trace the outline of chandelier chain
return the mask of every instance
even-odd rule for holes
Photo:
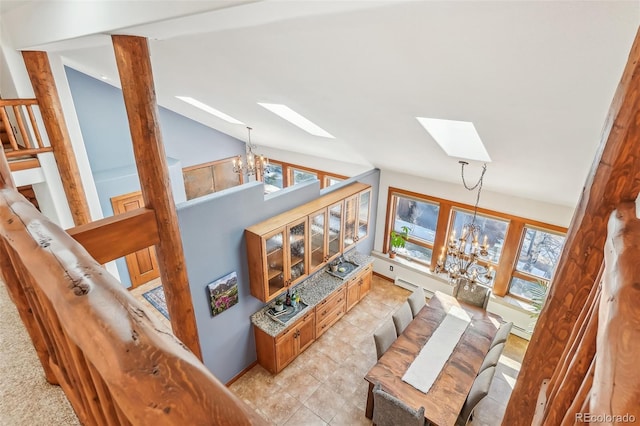
[[[462,181],[464,186],[466,190],[472,191],[478,188],[476,199],[474,207],[474,212],[472,222],[474,225],[476,220],[477,210],[478,206],[483,184],[483,179],[487,166],[484,162],[481,174],[477,182],[473,186],[469,186],[466,181],[464,175],[464,166],[469,164],[465,161],[460,161],[461,167],[461,175]]]

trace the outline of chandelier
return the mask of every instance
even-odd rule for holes
[[[465,279],[465,290],[470,285],[474,286],[476,283],[487,284],[493,279],[493,267],[487,267],[477,262],[481,259],[485,259],[488,255],[488,238],[485,234],[481,244],[479,240],[481,228],[476,223],[477,212],[484,175],[486,171],[486,163],[484,165],[478,182],[472,186],[467,185],[464,176],[464,167],[469,164],[464,161],[458,161],[461,165],[461,174],[464,187],[471,192],[477,188],[477,195],[471,222],[465,224],[458,239],[454,228],[448,241],[443,247],[434,272],[439,273],[443,272],[448,274],[449,279],[453,284]]]
[[[268,160],[262,155],[258,155],[253,152],[255,147],[251,142],[251,127],[247,127],[248,133],[248,141],[246,144],[246,163],[243,164],[242,156],[238,155],[233,161],[233,171],[236,173],[251,176],[262,177],[264,170],[268,165]]]

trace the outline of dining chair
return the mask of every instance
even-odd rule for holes
[[[456,422],[455,426],[465,426],[472,418],[473,412],[479,402],[483,400],[488,394],[495,373],[496,367],[489,367],[480,373],[475,379],[465,402]]]
[[[374,405],[372,422],[377,426],[425,426],[424,407],[417,409],[413,409],[397,398],[382,390],[378,382],[373,389]]]
[[[410,306],[413,318],[415,318],[420,310],[426,305],[426,301],[423,289],[421,287],[417,287],[412,293],[407,300]]]
[[[380,359],[381,357],[387,350],[396,339],[397,335],[394,323],[389,317],[374,333],[374,339],[377,355],[377,359]]]
[[[393,322],[394,323],[397,335],[400,336],[404,330],[409,324],[413,320],[413,316],[408,301],[405,301],[394,313],[392,316]]]
[[[497,345],[501,343],[506,343],[512,328],[514,322],[508,322],[502,324],[499,328],[492,342],[490,347],[492,348]]]
[[[498,363],[505,346],[505,343],[500,343],[491,348],[485,357],[479,371],[481,372],[488,368],[493,366],[497,366]]]
[[[486,309],[490,298],[491,291],[490,287],[486,287],[479,284],[470,284],[468,280],[463,279],[459,279],[455,289],[454,290],[454,297],[460,301]]]

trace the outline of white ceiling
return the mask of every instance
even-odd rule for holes
[[[432,179],[460,183],[458,159],[447,157],[417,121],[416,116],[473,122],[492,159],[485,178],[485,189],[570,206],[576,204],[598,146],[605,118],[640,21],[640,1],[503,2],[464,1],[297,1],[236,2],[237,6],[205,12],[109,32],[148,36],[159,104],[245,141],[247,129],[210,116],[174,98],[178,95],[194,97],[252,126],[252,142],[261,146],[402,172]],[[106,36],[94,37],[83,43],[81,38],[54,46],[73,67],[96,77],[107,76],[112,84],[118,85],[113,53]],[[311,136],[259,106],[257,102],[284,103],[337,137],[329,139]]]

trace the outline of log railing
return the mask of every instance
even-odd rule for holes
[[[218,381],[206,368],[174,335],[160,324],[67,233],[44,217],[6,182],[6,187],[0,190],[0,271],[32,340],[48,381],[61,386],[82,423],[88,425],[108,425],[263,424],[262,419]]]
[[[5,154],[8,160],[19,158],[32,157],[39,153],[53,151],[47,140],[43,139],[38,122],[40,114],[37,99],[0,99],[0,118],[1,124],[6,133],[7,144],[4,144]],[[14,128],[16,132],[14,135]]]

